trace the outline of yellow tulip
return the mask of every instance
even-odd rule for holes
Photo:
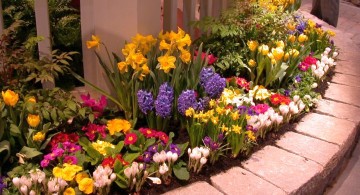
[[[35,97],[30,97],[27,99],[27,103],[28,102],[36,103],[36,101]]]
[[[99,48],[100,42],[100,38],[98,36],[94,35],[92,35],[91,39],[92,39],[91,41],[87,41],[86,44],[88,49],[89,49],[93,47],[95,47]]]
[[[302,34],[300,34],[298,38],[298,40],[300,43],[304,42],[308,40],[308,37],[306,35]]]
[[[283,49],[285,46],[284,42],[281,40],[282,41],[277,41],[276,44],[276,46]]]
[[[289,53],[287,51],[284,56],[284,61],[287,61],[289,57]]]
[[[294,35],[289,35],[288,39],[291,43],[295,42],[296,38]]]
[[[29,126],[34,127],[34,128],[38,126],[40,122],[40,117],[39,115],[35,115],[29,114],[27,118],[27,124],[28,122]]]
[[[6,92],[2,91],[2,96],[4,101],[6,105],[11,106],[15,106],[19,99],[19,95],[13,91],[11,90],[8,90],[4,91]]]
[[[287,23],[287,27],[290,31],[294,31],[296,29],[295,25],[291,23]]]
[[[272,51],[273,56],[276,61],[277,61],[281,60],[284,55],[284,52],[282,48],[278,47],[277,48],[273,48]]]
[[[247,45],[251,51],[255,51],[256,50],[258,46],[258,42],[256,41],[249,41],[248,40]]]
[[[269,51],[269,47],[268,46],[263,44],[264,45],[262,45],[258,47],[258,51],[261,52],[262,55],[267,55]]]

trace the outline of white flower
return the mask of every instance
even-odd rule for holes
[[[272,124],[271,121],[272,120],[266,120],[265,122],[265,126],[268,127]]]
[[[178,154],[177,153],[173,153],[171,158],[173,163],[174,162],[178,159]]]
[[[333,52],[332,57],[334,58],[338,56],[338,52],[334,51],[336,52]]]
[[[289,111],[289,106],[287,105],[281,105],[280,104],[279,109],[282,115],[286,115]]]
[[[305,107],[305,104],[301,101],[300,103],[299,101],[298,107],[301,112]]]
[[[328,47],[326,48],[324,53],[328,54],[328,53],[332,50]]]
[[[32,170],[29,172],[30,174],[31,179],[35,182],[39,183],[43,183],[41,182],[44,181],[46,176],[45,177],[45,173],[39,169],[35,169],[37,170]]]
[[[174,154],[170,151],[169,150],[166,154],[167,157],[167,161],[170,162],[171,162],[172,158],[172,154]]]
[[[29,178],[23,175],[20,179],[20,183],[21,187],[23,185],[25,185],[29,188],[31,188],[32,184],[31,178]]]
[[[289,106],[290,110],[291,113],[296,114],[300,111],[299,110],[297,106],[295,105],[291,105],[293,106]]]
[[[281,124],[283,120],[283,116],[278,115],[276,119],[277,124]]]
[[[163,163],[159,168],[159,173],[162,175],[166,173],[169,169],[167,165],[165,164],[167,163]]]
[[[191,148],[188,148],[188,151],[187,151],[190,156],[191,153]]]
[[[153,161],[157,163],[161,162],[160,161],[160,154],[158,152],[154,154],[153,157]]]
[[[305,99],[311,100],[311,96],[309,95],[305,95],[304,98]]]
[[[313,88],[315,88],[319,85],[317,83],[313,83],[311,86]]]
[[[163,149],[160,153],[160,161],[161,163],[166,161],[167,158],[166,153]]]
[[[16,177],[15,176],[12,180],[13,184],[18,188],[20,187],[20,178]]]
[[[207,161],[208,160],[204,157],[203,156],[200,160],[200,162],[203,166]]]
[[[26,185],[22,185],[20,189],[20,190],[23,194],[27,194],[28,190],[28,187]]]
[[[32,189],[29,193],[29,195],[36,195],[36,192],[33,190]]]
[[[127,167],[124,171],[125,176],[128,178],[130,178],[132,174],[132,171],[130,167]]]
[[[160,178],[156,177],[146,177],[149,179],[155,184],[161,184],[161,182]]]
[[[293,101],[296,102],[300,99],[299,95],[295,95],[293,98]]]
[[[113,181],[117,178],[115,177],[117,177],[115,173],[112,173],[110,176],[110,180]]]

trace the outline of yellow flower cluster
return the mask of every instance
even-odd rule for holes
[[[129,66],[136,72],[134,73],[141,72],[141,73],[138,77],[141,81],[148,73],[149,75],[150,71],[147,63],[147,59],[145,56],[151,49],[156,43],[156,39],[151,35],[147,36],[143,36],[139,34],[136,35],[136,36],[132,38],[132,42],[126,44],[122,52],[125,58],[125,61],[122,61],[117,64],[119,69],[120,73],[123,73],[128,72],[128,68]]]
[[[174,31],[168,32],[167,31],[164,35],[162,32],[159,34],[160,45],[159,43],[159,49],[162,51],[166,51],[166,53],[162,56],[158,57],[159,66],[157,67],[167,73],[172,69],[176,68],[175,64],[176,58],[173,54],[180,52],[179,56],[180,56],[181,61],[185,63],[189,63],[191,60],[191,55],[189,51],[189,47],[191,44],[191,39],[189,35],[184,32],[181,28],[178,28],[178,33],[172,32]]]
[[[107,128],[109,131],[110,135],[114,135],[116,131],[117,132],[123,132],[125,134],[130,130],[131,126],[130,122],[126,120],[122,119],[112,119],[107,122]]]
[[[33,137],[33,140],[37,142],[42,142],[45,138],[45,134],[41,132],[37,132]]]
[[[72,181],[75,177],[77,172],[81,171],[84,169],[80,166],[66,163],[63,166],[63,168],[58,167],[54,167],[53,170],[53,175],[56,177],[64,179],[66,181]]]
[[[252,97],[253,97],[258,100],[264,100],[268,98],[271,94],[265,87],[260,85],[260,86],[258,85],[253,88],[253,89],[249,91],[249,96]]]
[[[281,9],[286,8],[286,7],[291,5],[294,4],[295,0],[258,0],[258,2],[260,6],[265,8],[269,10],[270,11],[274,12],[280,8]]]
[[[6,92],[2,91],[2,97],[6,105],[14,107],[18,101],[19,99],[19,95],[13,91],[11,90],[7,90],[5,91]]]
[[[85,193],[85,194],[89,194],[93,193],[94,189],[94,182],[89,176],[86,172],[81,172],[76,175],[75,179],[79,186],[79,190]]]
[[[94,149],[98,151],[98,152],[104,156],[106,156],[107,155],[106,148],[115,148],[115,146],[114,145],[110,143],[105,141],[97,140],[98,141],[94,142],[91,143]]]

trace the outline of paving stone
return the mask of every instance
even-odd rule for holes
[[[348,66],[356,63],[352,61],[340,61],[340,60],[336,63],[338,63],[335,68],[335,72],[351,75],[356,76],[360,76],[360,66]]]
[[[355,123],[343,119],[339,119],[334,117],[323,115],[315,113],[308,114],[296,125],[295,130],[303,134],[309,135],[313,137],[318,138],[325,141],[337,144],[341,146],[345,144],[345,142],[349,141],[350,137],[355,135],[356,130],[355,127]]]
[[[307,187],[319,174],[322,170],[322,166],[314,162],[315,161],[308,160],[302,157],[273,146],[265,146],[262,150],[258,151],[251,156],[249,160],[245,161],[243,164],[244,168],[253,173],[263,178],[277,186],[282,189],[289,194],[311,194],[312,190],[307,188]]]
[[[205,195],[203,194],[210,195],[220,195],[224,194],[220,192],[206,182],[197,182],[190,185],[183,187],[178,188],[168,192],[163,195]]]
[[[360,121],[359,112],[360,114],[360,108],[351,105],[333,101],[324,99],[323,99],[318,102],[317,107],[315,110],[320,112],[334,116],[337,118],[346,119],[356,123],[359,123]]]
[[[339,150],[339,146],[334,144],[329,143],[321,140],[300,134],[292,132],[288,132],[282,136],[276,143],[276,145],[288,151],[290,151],[301,156],[319,163],[324,166],[332,159]]]
[[[360,87],[360,78],[357,76],[348,75],[346,74],[336,73],[333,77],[331,81],[332,82],[336,83],[353,87]]]
[[[339,60],[344,61],[349,61],[360,60],[360,55],[359,53],[349,49],[346,49],[348,50],[344,50],[347,52],[342,52],[342,54],[340,49],[340,54],[338,58]],[[356,47],[358,47],[354,44],[356,43],[352,43],[349,47],[353,48]],[[336,43],[335,44],[336,46]]]
[[[360,105],[360,88],[356,87],[352,87],[344,85],[337,84],[335,83],[331,83],[325,93],[324,97],[327,98],[341,102],[347,103],[353,105]]]
[[[284,191],[270,183],[248,171],[239,167],[234,167],[224,173],[219,174],[211,177],[211,182],[213,186],[222,192],[230,195],[235,194],[243,194],[262,195],[265,193],[275,195],[286,194]]]

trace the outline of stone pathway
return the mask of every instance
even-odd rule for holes
[[[341,2],[338,28],[333,28],[310,14],[311,6],[311,0],[303,0],[301,11],[305,16],[323,25],[325,29],[331,29],[336,32],[335,43],[340,49],[338,64],[335,70],[336,74],[331,82],[323,100],[320,101],[314,112],[307,115],[296,125],[295,129],[286,133],[278,140],[274,146],[267,146],[252,155],[249,159],[238,166],[211,177],[211,183],[201,181],[166,193],[167,195],[184,194],[268,194],[322,194],[328,185],[338,174],[343,164],[345,164],[354,146],[357,142],[360,119],[359,115],[360,111],[360,68],[359,64],[360,58],[360,9]],[[358,157],[360,152],[360,145],[356,149]],[[360,190],[356,189],[355,194],[359,194]],[[358,180],[360,174],[356,174]],[[345,191],[339,191],[341,195]],[[360,165],[356,166],[359,171]],[[328,194],[338,194],[334,192]]]

